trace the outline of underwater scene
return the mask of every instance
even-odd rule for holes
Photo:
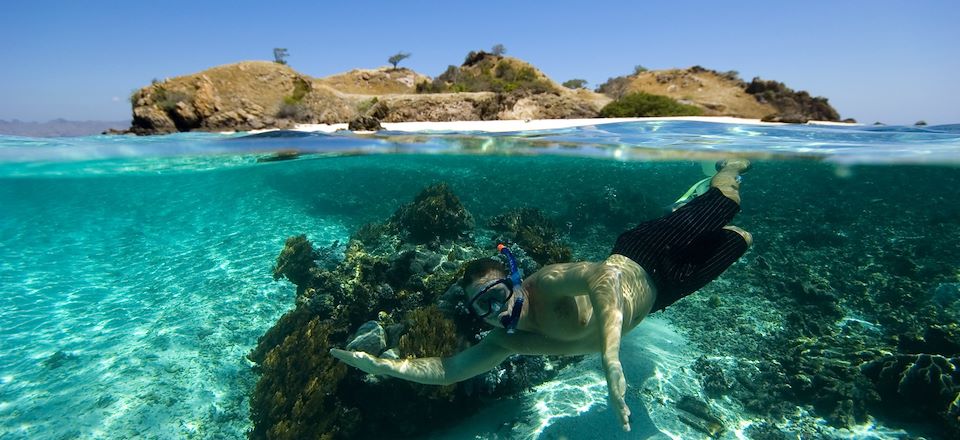
[[[103,136],[46,139],[0,136],[0,439],[312,439],[397,438],[474,439],[807,439],[960,439],[960,125],[921,127],[722,124],[686,121],[644,121],[542,131],[490,134],[471,132],[332,134],[279,131],[251,134],[188,133],[153,137]],[[386,359],[449,357],[476,344],[491,328],[469,312],[459,283],[470,260],[498,257],[498,244],[507,243],[525,277],[552,263],[606,260],[620,232],[670,213],[683,194],[715,172],[716,161],[747,157],[752,163],[740,182],[741,209],[732,223],[753,235],[752,247],[715,280],[662,311],[653,312],[622,339],[620,349],[632,430],[625,433],[611,407],[601,356],[512,355],[493,369],[451,385],[424,385],[353,369],[330,354],[331,348],[361,351]]]

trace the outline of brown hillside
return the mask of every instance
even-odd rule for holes
[[[411,94],[417,84],[429,83],[430,78],[408,69],[359,69],[319,79],[299,73],[288,66],[264,61],[243,62],[215,67],[199,73],[172,78],[146,86],[132,95],[133,121],[130,131],[139,134],[159,134],[193,130],[224,131],[291,127],[297,123],[344,123],[373,110],[382,121],[436,121],[545,118],[550,119],[595,117],[607,98],[585,90],[572,91],[558,85],[527,63],[511,58],[498,57],[483,66],[468,66],[467,72],[501,81],[497,74],[503,74],[506,80],[527,79],[538,86],[537,91],[514,87],[509,92],[447,93]]]
[[[773,105],[761,103],[752,95],[745,92],[745,84],[737,78],[723,75],[713,71],[700,68],[695,66],[687,69],[673,69],[642,72],[630,77],[628,92],[643,92],[670,97],[684,103],[696,105],[704,110],[704,114],[710,116],[731,116],[758,119],[778,112]]]
[[[610,97],[584,89],[571,90],[556,83],[535,67],[519,59],[473,51],[461,66],[451,66],[434,80],[405,68],[358,69],[318,79],[297,72],[288,66],[264,61],[243,62],[215,67],[199,73],[172,78],[143,87],[131,96],[133,120],[130,132],[141,134],[157,134],[196,130],[221,131],[290,127],[298,123],[343,123],[360,118],[392,122],[509,119],[552,119],[597,117],[601,108],[611,101]],[[701,107],[706,115],[764,118],[771,115],[778,120],[803,122],[807,119],[835,120],[840,117],[824,98],[793,91],[781,83],[756,79],[749,85],[732,75],[696,67],[644,72],[632,76],[613,79],[603,86],[605,93],[620,96],[624,93],[637,91],[666,96]]]
[[[343,93],[372,95],[414,93],[416,84],[431,80],[430,77],[420,74],[410,69],[404,68],[393,69],[388,66],[375,69],[357,69],[319,79],[317,81]]]
[[[131,97],[133,112],[132,132],[140,134],[154,134],[196,130],[243,130],[290,126],[296,122],[340,122],[353,116],[356,112],[351,100],[327,86],[308,76],[300,74],[287,66],[270,62],[250,61],[215,67],[196,74],[182,76],[155,83],[136,91]]]

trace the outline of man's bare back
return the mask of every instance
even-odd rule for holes
[[[630,238],[632,230],[620,236],[616,248],[633,258],[615,252],[604,261],[555,264],[544,267],[515,287],[501,271],[488,271],[465,281],[463,288],[473,310],[494,328],[476,345],[449,358],[430,358],[391,360],[377,358],[365,353],[332,349],[331,354],[344,362],[368,373],[386,375],[421,383],[444,385],[459,382],[490,370],[511,355],[572,355],[600,353],[608,385],[610,401],[624,430],[630,430],[630,411],[625,402],[626,385],[619,357],[620,339],[639,324],[656,306],[663,307],[699,288],[697,274],[681,266],[678,281],[692,277],[694,285],[686,288],[691,291],[678,294],[672,268],[650,263],[649,272],[635,260],[643,260],[648,254],[636,254],[628,241],[623,247],[621,241]],[[720,190],[711,197],[733,200],[739,211],[739,174],[749,168],[749,162],[741,160],[728,162],[711,181],[711,187]],[[725,226],[727,238],[719,246],[724,250],[737,239],[745,245],[731,252],[735,261],[752,241],[750,234],[735,227]],[[703,261],[711,269],[700,278],[719,275],[712,260],[708,258]],[[672,288],[670,292],[658,292],[658,283]],[[517,331],[508,332],[502,322],[509,322]],[[519,304],[520,312],[514,316],[514,307]],[[724,231],[709,231],[713,236]]]

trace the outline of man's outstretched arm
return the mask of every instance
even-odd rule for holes
[[[623,300],[621,282],[621,270],[607,265],[604,269],[596,271],[590,282],[590,293],[591,303],[594,309],[598,314],[602,340],[601,353],[602,361],[608,385],[608,392],[610,401],[617,413],[622,426],[625,431],[630,431],[630,411],[625,402],[626,382],[619,356],[623,322]]]
[[[352,366],[371,374],[390,376],[423,384],[446,385],[465,380],[485,372],[497,366],[513,352],[499,344],[495,329],[479,343],[460,353],[448,358],[438,357],[394,360],[379,358],[363,352],[352,352],[336,349],[330,349],[331,355]]]

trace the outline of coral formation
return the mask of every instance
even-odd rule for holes
[[[455,326],[452,321],[446,318],[435,305],[412,311],[408,320],[410,327],[407,333],[400,338],[399,347],[401,356],[418,358],[425,357],[448,357],[455,353],[457,346],[457,340]]]
[[[399,208],[387,222],[366,224],[358,229],[347,244],[340,261],[332,264],[330,255],[339,255],[337,243],[318,249],[303,235],[288,238],[277,260],[273,277],[288,279],[297,286],[296,308],[283,316],[261,339],[249,356],[262,375],[251,399],[251,417],[255,425],[250,438],[362,438],[414,436],[435,427],[437,419],[453,421],[472,413],[479,404],[475,396],[502,396],[517,393],[555,376],[554,362],[538,356],[513,357],[494,371],[465,382],[442,387],[422,385],[400,380],[370,377],[356,369],[348,369],[327,353],[331,347],[345,347],[384,356],[415,357],[449,356],[480,339],[481,322],[465,311],[463,294],[442,297],[462,274],[461,266],[471,258],[488,253],[466,240],[473,225],[472,216],[445,183],[427,187],[410,203]],[[524,265],[536,264],[518,247],[517,256]],[[551,234],[549,246],[562,247]]]
[[[895,417],[910,420],[939,420],[956,432],[960,427],[960,357],[947,358],[939,355],[919,354],[890,354],[864,364],[861,368],[864,375],[874,382],[883,404],[879,409]]]
[[[283,249],[277,258],[277,262],[273,269],[273,276],[276,281],[285,277],[298,287],[303,286],[311,279],[311,272],[317,269],[315,262],[316,256],[311,244],[307,239],[305,234],[288,238]]]
[[[333,346],[334,326],[331,322],[314,317],[302,325],[298,325],[276,346],[269,350],[259,363],[262,375],[251,397],[251,417],[254,427],[250,434],[251,438],[292,439],[315,438],[336,438],[351,431],[359,416],[340,403],[336,392],[347,372],[347,367],[328,354],[329,349]]]
[[[847,428],[867,422],[870,416],[895,426],[906,418],[929,422],[936,436],[954,437],[960,432],[950,402],[957,398],[955,372],[958,341],[957,315],[947,305],[951,303],[948,286],[957,279],[956,268],[941,262],[955,260],[956,245],[950,240],[903,240],[897,237],[957,237],[956,222],[930,223],[946,202],[939,196],[924,201],[884,191],[893,183],[877,170],[861,170],[857,180],[839,181],[814,166],[794,170],[795,176],[778,175],[779,183],[810,187],[788,198],[769,187],[762,186],[749,193],[750,199],[762,201],[763,221],[756,222],[746,209],[737,222],[761,238],[744,258],[702,292],[676,304],[665,314],[709,354],[691,366],[700,376],[705,395],[713,399],[734,399],[744,408],[767,419],[781,434],[815,436],[813,429],[794,424],[797,407],[807,408],[836,428]],[[852,192],[875,201],[861,213],[843,209],[817,210],[811,206],[841,206]],[[893,207],[911,203],[910,215]],[[772,165],[765,172],[772,179],[779,167]],[[936,231],[925,230],[935,224]]]
[[[728,405],[766,422],[752,425],[745,432],[753,438],[816,438],[872,420],[894,430],[919,420],[933,431],[929,438],[952,438],[959,432],[954,401],[960,328],[958,324],[957,221],[956,196],[923,179],[902,180],[895,174],[868,167],[856,169],[858,179],[838,179],[834,168],[818,165],[768,163],[749,174],[755,185],[743,186],[744,210],[736,220],[757,238],[753,248],[719,279],[663,312],[705,354],[690,369],[701,377],[703,403],[712,408]],[[476,342],[484,330],[463,306],[463,293],[455,284],[464,261],[494,254],[484,231],[467,230],[449,239],[414,240],[397,220],[363,226],[354,234],[337,266],[317,265],[298,299],[298,311],[284,316],[264,338],[251,359],[261,358],[317,315],[335,324],[329,342],[341,348],[361,324],[374,319],[384,328],[387,352],[404,354],[400,340],[410,343],[414,319],[433,324],[421,330],[427,335],[450,335],[445,323],[453,323],[455,351]],[[347,414],[342,426],[355,426],[349,435],[419,435],[411,425],[436,426],[425,421],[427,416],[456,420],[487,397],[509,395],[546,380],[568,359],[514,356],[490,372],[458,384],[443,396],[434,388],[347,371],[335,395],[361,421],[352,425]],[[588,184],[598,168],[584,166],[582,171],[570,169],[571,180],[589,182],[571,191],[572,208],[549,206],[551,212],[565,212],[561,221],[573,221],[578,210],[598,213],[563,233],[542,212],[517,210],[491,217],[492,239],[509,241],[525,274],[548,262],[550,253],[541,251],[559,238],[578,239],[578,257],[602,259],[624,223],[651,218],[670,200],[657,194],[626,191],[670,183],[653,173],[618,181],[616,168],[602,182],[616,187],[618,196],[585,200],[603,187]],[[466,206],[521,205],[527,193],[503,201],[502,191],[497,197],[471,194]],[[532,177],[516,173],[496,182],[508,188],[523,188]],[[956,181],[936,169],[923,169],[933,182]],[[428,319],[412,312],[434,303],[439,306]],[[839,209],[853,198],[870,202],[857,204],[859,211]],[[399,408],[394,415],[377,410],[389,404]],[[888,188],[908,185],[912,191],[901,194]],[[606,213],[616,214],[617,220],[606,222]],[[796,188],[784,198],[782,187]],[[392,424],[407,431],[390,431]]]
[[[559,241],[560,232],[554,224],[541,210],[534,208],[519,208],[493,217],[489,222],[489,226],[503,235],[496,240],[517,243],[540,265],[568,262],[572,257],[572,252],[570,248]]]
[[[414,201],[398,210],[391,219],[400,229],[409,233],[412,239],[421,242],[436,238],[443,239],[453,239],[473,227],[473,217],[465,208],[458,198],[446,183],[439,183],[426,188],[415,197]]]

